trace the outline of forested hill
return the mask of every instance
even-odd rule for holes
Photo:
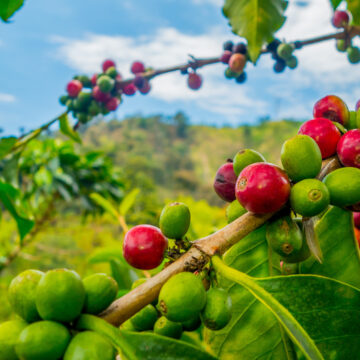
[[[190,125],[188,120],[184,114],[178,113],[172,117],[156,116],[147,117],[137,116],[127,118],[123,120],[100,121],[83,130],[84,145],[88,148],[105,151],[124,172],[125,177],[131,180],[132,185],[141,187],[145,191],[152,191],[155,187],[160,198],[173,197],[178,194],[190,194],[196,199],[205,199],[212,204],[219,204],[211,188],[213,179],[218,167],[229,158],[233,158],[234,154],[242,148],[252,148],[261,152],[269,162],[278,163],[282,143],[291,136],[295,135],[300,123],[288,120],[276,121],[266,121],[254,126],[244,125],[237,128],[224,127],[220,128],[208,126]]]

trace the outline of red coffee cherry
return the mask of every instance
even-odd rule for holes
[[[278,211],[288,200],[290,193],[290,182],[286,173],[281,169],[275,165],[268,163],[255,163],[246,167],[240,174],[236,183],[236,197],[241,204],[249,211],[258,214],[263,214]]]
[[[68,93],[69,96],[74,98],[78,96],[78,95],[82,89],[83,85],[82,84],[79,80],[71,80],[67,85],[66,89]]]
[[[343,100],[338,97],[334,95],[328,95],[321,99],[316,102],[314,106],[313,113],[314,118],[326,118],[339,123],[346,126],[348,122],[349,118],[349,111],[347,105],[343,101]]]
[[[337,153],[340,160],[343,165],[349,167],[353,167],[360,168],[360,129],[354,129],[347,132],[343,135],[338,143],[337,148]]]
[[[220,198],[228,202],[232,202],[235,198],[235,186],[237,177],[234,171],[232,162],[227,162],[220,167],[217,172],[215,178],[213,186],[215,191]]]
[[[220,59],[222,63],[227,64],[228,64],[231,57],[233,53],[231,51],[225,50],[221,56]]]
[[[115,111],[120,104],[120,100],[118,98],[114,97],[110,99],[106,102],[105,107],[110,111]]]
[[[110,93],[104,93],[100,90],[99,86],[95,86],[92,91],[92,94],[95,100],[99,102],[105,103],[111,99],[111,97]]]
[[[132,83],[130,83],[123,87],[123,93],[126,95],[131,96],[135,94],[136,92],[136,88],[134,84]]]
[[[116,67],[116,65],[114,61],[110,59],[105,60],[102,64],[102,69],[104,73],[105,73],[108,68],[112,67]]]
[[[145,67],[143,63],[138,61],[136,61],[132,63],[131,68],[131,72],[134,74],[142,73],[145,72]]]
[[[195,73],[189,73],[188,76],[187,83],[189,88],[193,90],[197,90],[201,87],[202,83],[202,78],[199,74]]]
[[[319,147],[321,152],[322,158],[324,159],[331,156],[335,154],[337,145],[341,137],[341,134],[338,128],[329,119],[323,118],[318,118],[311,120],[307,121],[299,128],[298,134],[308,135],[315,140]]]
[[[349,13],[346,11],[336,10],[332,18],[332,23],[334,27],[339,28],[345,27],[349,22],[350,18]]]
[[[161,264],[164,258],[164,254],[168,244],[166,237],[161,232],[159,228],[151,225],[138,225],[127,232],[124,239],[123,248],[123,253],[124,257],[129,264],[137,269],[148,270],[154,269]]]

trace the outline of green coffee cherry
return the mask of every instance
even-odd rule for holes
[[[281,151],[281,161],[285,170],[291,179],[295,182],[308,178],[313,178],[317,176],[320,171],[322,164],[322,156],[318,145],[312,138],[306,135],[297,135],[283,143]]]
[[[229,67],[226,69],[224,74],[227,79],[232,79],[237,77],[238,75],[239,77],[239,73],[232,71]]]
[[[78,108],[78,110],[85,110],[90,104],[92,100],[92,94],[88,92],[80,92],[76,100],[75,101],[77,105],[76,105]]]
[[[190,223],[190,217],[191,219],[190,211],[187,205],[179,202],[177,202],[166,205],[162,211],[159,222],[162,233],[167,237],[173,239],[181,239],[185,235],[188,230]]]
[[[336,49],[340,52],[346,52],[347,48],[347,44],[345,40],[343,39],[338,39],[336,42]]]
[[[153,327],[157,319],[157,312],[153,305],[149,304],[142,309],[137,313],[130,319],[132,324],[137,331],[144,331],[153,329]]]
[[[290,57],[290,58],[286,60],[286,65],[291,69],[295,69],[297,67],[298,63],[297,57],[293,56]]]
[[[69,96],[65,95],[63,95],[59,98],[59,102],[63,105],[67,105],[66,104],[69,99]]]
[[[88,115],[84,112],[77,112],[75,117],[78,119],[80,123],[85,124],[89,121],[89,119]]]
[[[246,149],[239,151],[235,156],[233,162],[233,166],[235,174],[238,176],[245,167],[253,163],[260,162],[264,162],[266,161],[264,157],[258,152],[254,150],[250,149]]]
[[[116,281],[111,277],[105,274],[93,274],[83,279],[83,283],[85,290],[86,295],[85,300],[83,311],[90,314],[98,314],[107,308],[116,298],[118,290],[118,285]]]
[[[356,204],[360,201],[360,169],[352,167],[345,167],[336,170],[328,174],[323,180],[329,191],[330,195],[330,204],[341,207],[346,206],[350,206]]]
[[[181,337],[183,329],[182,328],[182,324],[177,322],[175,322],[168,320],[165,316],[161,316],[156,322],[154,326],[154,333],[165,336],[173,338],[178,339]]]
[[[88,112],[91,116],[95,116],[101,113],[101,106],[94,100],[92,100],[88,108]]]
[[[232,222],[247,212],[245,208],[241,205],[237,199],[236,199],[227,206],[226,211],[226,216],[229,224],[230,223]]]
[[[359,62],[360,62],[360,50],[359,48],[354,46],[351,46],[347,48],[347,53],[348,59],[350,63],[355,64]]]
[[[285,60],[289,59],[291,57],[294,50],[294,46],[291,44],[286,43],[282,43],[278,46],[277,51],[277,55],[281,58]]]
[[[175,275],[166,282],[161,289],[159,296],[159,305],[158,305],[160,312],[170,320],[177,322],[183,322],[195,317],[197,317],[206,304],[206,292],[200,278],[193,274],[188,272],[184,272]]]
[[[16,313],[22,318],[26,321],[30,323],[41,319],[40,318],[36,305],[35,301],[36,297],[36,290],[39,282],[44,275],[44,273],[40,271],[34,270],[26,270],[13,279],[9,287],[8,291],[8,295],[9,301],[15,313]]]
[[[74,107],[73,100],[69,98],[66,102],[65,104],[69,111],[70,110],[74,110]]]
[[[8,321],[0,324],[0,360],[19,360],[15,352],[15,346],[18,340],[20,333],[25,329],[28,324],[22,320],[14,320]]]
[[[330,195],[328,190],[325,184],[320,181],[316,179],[306,179],[299,182],[292,187],[290,195],[290,201],[291,207],[296,213],[306,217],[316,216],[325,210],[328,206],[330,202]]]
[[[297,255],[302,248],[304,240],[302,232],[296,222],[292,220],[290,216],[284,216],[276,219],[268,223],[266,229],[266,238],[270,247],[283,258],[285,258],[291,255]]]
[[[111,92],[111,91],[113,88],[115,83],[113,79],[110,77],[106,75],[102,75],[104,76],[98,77],[97,82],[97,84],[102,92],[107,93]]]
[[[106,71],[106,75],[110,77],[111,78],[115,79],[118,73],[117,72],[116,68],[114,67],[109,67]]]
[[[86,75],[80,75],[79,77],[78,75],[78,80],[82,83],[83,87],[87,88],[91,88],[92,86],[91,79]]]
[[[126,320],[124,323],[121,324],[120,329],[128,331],[137,331],[133,324],[132,323],[131,319]]]
[[[207,301],[205,307],[201,313],[201,317],[202,321],[206,327],[212,330],[219,330],[225,327],[229,322],[231,318],[231,313],[232,305],[230,297],[225,290],[218,288],[211,288],[207,293]]]

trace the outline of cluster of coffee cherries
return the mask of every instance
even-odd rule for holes
[[[121,103],[123,95],[130,96],[134,95],[137,91],[144,95],[152,89],[148,79],[143,75],[148,70],[142,62],[138,61],[133,62],[131,66],[131,71],[135,76],[132,82],[128,83],[124,83],[121,75],[116,68],[116,63],[112,60],[108,59],[103,62],[102,67],[102,72],[98,74],[94,74],[91,78],[85,75],[76,76],[67,84],[66,88],[67,94],[60,97],[60,103],[66,106],[69,112],[81,123],[86,123],[91,120],[94,116],[101,114],[105,115],[112,111],[115,111]]]
[[[223,45],[223,53],[220,58],[221,62],[229,66],[225,69],[225,77],[228,79],[235,79],[236,83],[241,84],[245,82],[247,78],[247,74],[244,70],[247,62],[247,45],[242,42],[235,44],[231,41],[226,41]]]
[[[74,271],[66,269],[55,269],[45,273],[35,270],[26,270],[13,279],[8,289],[8,298],[13,310],[18,318],[0,324],[0,360],[56,360],[60,359],[69,360],[115,360],[116,351],[112,344],[104,337],[96,332],[88,331],[80,332],[76,330],[76,321],[82,313],[97,315],[107,308],[116,298],[118,294],[118,284],[113,278],[105,274],[93,274],[83,279]]]
[[[360,50],[358,46],[353,46],[350,38],[343,39],[338,39],[336,42],[336,47],[339,52],[346,52],[348,59],[351,64],[356,64],[360,62]],[[351,16],[350,16],[349,12],[345,11],[338,10],[335,11],[332,19],[332,23],[334,27],[339,28],[345,28],[349,25]]]
[[[293,55],[295,49],[300,49],[302,46],[300,42],[289,43],[283,42],[282,43],[279,39],[275,39],[267,45],[267,50],[271,55],[272,59],[276,61],[275,62],[273,68],[275,73],[282,73],[287,67],[290,69],[294,69],[297,67],[298,63],[297,57]]]
[[[215,192],[224,200],[231,203],[227,209],[228,222],[230,222],[247,212],[262,214],[280,212],[279,216],[270,222],[268,226],[267,237],[270,244],[285,262],[300,262],[310,255],[306,244],[301,226],[302,221],[321,214],[331,205],[355,210],[360,201],[360,111],[349,111],[347,105],[337,96],[329,95],[316,102],[313,112],[314,118],[301,125],[298,134],[284,143],[281,152],[282,168],[266,162],[265,158],[255,150],[245,149],[240,151],[230,160],[218,169],[214,183]],[[323,160],[336,155],[343,166],[327,175],[321,180],[317,178],[321,170]],[[360,214],[353,214],[358,225]]]
[[[178,274],[170,278],[161,289],[158,299],[153,303],[146,306],[123,324],[122,328],[132,331],[150,331],[162,335],[179,339],[183,331],[195,331],[201,324],[212,330],[219,330],[227,325],[231,317],[231,300],[226,291],[216,286],[214,280],[210,288],[209,268],[195,274],[187,272]],[[136,226],[126,233],[123,245],[123,256],[129,264],[137,269],[148,270],[153,269],[162,264],[166,254],[169,259],[173,260],[174,248],[179,247],[185,251],[188,247],[184,242],[190,245],[185,236],[189,228],[191,217],[190,211],[187,204],[176,202],[165,206],[160,215],[159,228],[151,225],[140,225]],[[132,289],[149,280],[142,277],[133,283]]]

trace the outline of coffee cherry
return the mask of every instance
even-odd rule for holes
[[[337,145],[341,137],[341,134],[338,128],[329,119],[323,118],[317,118],[305,122],[299,129],[298,134],[308,135],[317,143],[320,149],[321,153],[323,159],[327,158],[335,154]]]
[[[117,71],[115,67],[110,67],[106,70],[105,74],[111,78],[115,79],[117,76]]]
[[[294,211],[296,213],[306,217],[310,217],[315,216],[319,214],[325,210],[328,206],[330,202],[330,195],[328,190],[324,183],[316,179],[306,179],[297,183],[292,187],[290,195],[290,201],[291,207]]]
[[[225,52],[221,55],[220,59],[222,63],[227,64],[228,64],[230,59],[232,55],[232,52],[230,51],[223,51]]]
[[[331,20],[334,27],[339,28],[346,27],[344,26],[348,25],[350,18],[348,12],[344,11],[336,10]]]
[[[97,86],[99,86],[100,91],[102,91],[104,93],[110,93],[113,88],[115,83],[113,79],[106,75],[99,77],[97,81]]]
[[[291,69],[295,69],[297,67],[298,63],[298,61],[296,57],[294,56],[292,56],[286,60],[286,66],[290,68]]]
[[[0,360],[17,360],[19,359],[15,352],[15,346],[22,331],[27,327],[27,323],[21,319],[17,319],[9,321],[0,324]]]
[[[302,248],[304,239],[302,232],[296,222],[292,220],[290,216],[283,216],[269,222],[266,227],[266,238],[269,245],[273,250],[281,256],[281,258],[286,258],[287,256],[299,254]]]
[[[352,167],[345,167],[335,170],[327,175],[323,180],[329,191],[330,195],[330,204],[341,207],[354,205],[360,202],[360,169]]]
[[[189,209],[187,205],[183,203],[176,202],[167,205],[164,207],[161,213],[159,222],[160,228],[163,234],[167,237],[173,239],[181,239],[185,235],[189,228],[191,215]]]
[[[68,93],[69,96],[73,98],[77,97],[80,92],[81,91],[83,86],[81,82],[78,80],[71,80],[67,85],[66,89]]]
[[[128,96],[131,96],[135,94],[136,92],[136,88],[134,84],[132,83],[128,84],[123,87],[123,93]]]
[[[232,50],[234,54],[235,53],[239,53],[245,55],[247,52],[247,47],[245,43],[239,43],[235,45]]]
[[[275,52],[277,51],[277,47],[281,44],[281,41],[279,39],[275,39],[267,45],[267,50],[271,52]]]
[[[102,64],[102,69],[104,73],[110,68],[112,67],[116,68],[116,65],[114,61],[110,59],[105,60]]]
[[[357,229],[360,229],[360,212],[353,212],[353,214],[354,224]]]
[[[201,313],[201,319],[205,326],[206,327],[214,331],[219,330],[225,327],[229,322],[231,318],[232,303],[230,297],[226,291],[222,289],[218,288],[211,288],[207,293],[207,299],[205,307]]]
[[[168,244],[167,240],[158,228],[150,225],[139,225],[136,226],[126,233],[123,244],[123,251],[124,257],[129,264],[134,267],[139,269],[146,270],[154,269],[162,263],[164,256],[164,254]]]
[[[132,63],[131,68],[131,72],[136,75],[137,74],[145,72],[145,67],[143,63],[138,61],[136,61]]]
[[[145,82],[145,78],[144,77],[140,75],[136,75],[134,80],[133,83],[138,89],[142,88]]]
[[[273,67],[274,72],[277,73],[281,73],[285,70],[286,66],[286,62],[284,60],[280,59],[276,61]]]
[[[89,105],[90,105],[92,98],[92,94],[89,92],[80,92],[78,95],[77,99],[74,100],[74,101],[77,105],[75,106],[76,110],[86,110]]]
[[[62,95],[59,99],[60,104],[65,105],[66,105],[67,101],[69,100],[69,96],[65,95]]]
[[[187,83],[189,88],[193,90],[197,90],[201,87],[202,83],[202,78],[199,74],[195,73],[189,73],[188,76]]]
[[[179,322],[183,322],[199,316],[206,303],[206,292],[201,279],[192,273],[186,272],[182,272],[171,277],[163,286],[160,291],[159,298],[159,303],[158,307],[161,313],[167,318],[172,321]]]
[[[236,53],[230,57],[229,64],[229,66],[231,70],[237,73],[241,73],[243,70],[246,64],[246,56],[242,54]]]
[[[165,316],[161,316],[156,322],[154,326],[154,333],[176,339],[179,339],[181,336],[183,331],[181,323],[168,320]]]
[[[343,39],[338,39],[336,42],[336,49],[340,52],[346,52],[347,46],[347,42]]]
[[[113,97],[107,101],[105,105],[108,110],[111,111],[115,111],[120,104],[120,101],[117,97]]]
[[[245,167],[251,164],[259,162],[264,162],[266,161],[262,154],[252,149],[243,149],[236,154],[233,161],[233,168],[236,175],[238,176]]]
[[[240,173],[236,183],[236,196],[238,200],[244,207],[248,211],[259,214],[263,214],[278,211],[288,200],[290,193],[290,182],[288,177],[284,171],[275,165],[268,163],[256,163],[248,166]]]
[[[100,90],[99,86],[95,86],[92,91],[92,95],[95,100],[102,103],[105,103],[110,100],[111,96],[109,93],[105,93]]]
[[[221,166],[217,171],[214,182],[213,186],[215,191],[219,197],[225,201],[232,202],[235,198],[235,185],[237,177],[234,171],[232,162],[227,162]]]
[[[239,73],[237,73],[233,71],[228,67],[225,71],[224,74],[227,79],[231,79],[235,78],[239,76]]]
[[[310,137],[306,135],[297,135],[283,143],[281,151],[281,162],[285,170],[291,179],[295,182],[308,178],[313,178],[317,176],[321,169],[322,159],[320,150],[316,142]]]
[[[343,125],[346,126],[348,122],[349,116],[349,111],[347,106],[338,96],[332,95],[328,95],[321,99],[316,102],[314,106],[313,113],[314,118],[325,118],[338,122]]]
[[[247,78],[247,76],[246,72],[242,72],[239,76],[237,76],[235,80],[237,82],[235,83],[241,84],[245,82]]]
[[[286,43],[281,43],[277,48],[277,55],[284,60],[286,60],[290,58],[291,57],[294,50],[294,49],[293,45]]]
[[[73,116],[78,119],[80,123],[84,124],[88,122],[90,120],[88,116],[85,112],[75,112],[77,113]]]
[[[341,162],[344,166],[360,168],[360,129],[354,129],[348,131],[342,136],[337,145],[337,153],[339,158]]]
[[[151,89],[151,87],[150,82],[146,79],[145,78],[143,86],[140,89],[139,87],[139,92],[143,95],[145,95],[149,93]]]
[[[247,212],[245,208],[241,205],[237,199],[234,200],[234,201],[230,203],[226,209],[226,215],[228,223],[230,223],[238,218]]]
[[[92,86],[91,79],[86,75],[80,75],[78,78],[78,79],[82,84],[84,88],[91,88]]]
[[[351,64],[356,64],[360,62],[360,48],[355,46],[351,46],[347,48],[347,53],[348,59]]]
[[[97,78],[97,74],[93,74],[93,76],[91,78],[91,84],[94,86],[96,86]]]
[[[101,107],[94,99],[90,104],[88,108],[88,112],[91,116],[95,116],[101,113]]]
[[[153,329],[155,323],[157,319],[157,312],[154,306],[150,304],[149,304],[143,308],[130,319],[132,324],[137,331],[144,331]]]
[[[226,41],[223,45],[223,50],[225,51],[229,51],[233,52],[232,51],[234,44],[232,41]]]

